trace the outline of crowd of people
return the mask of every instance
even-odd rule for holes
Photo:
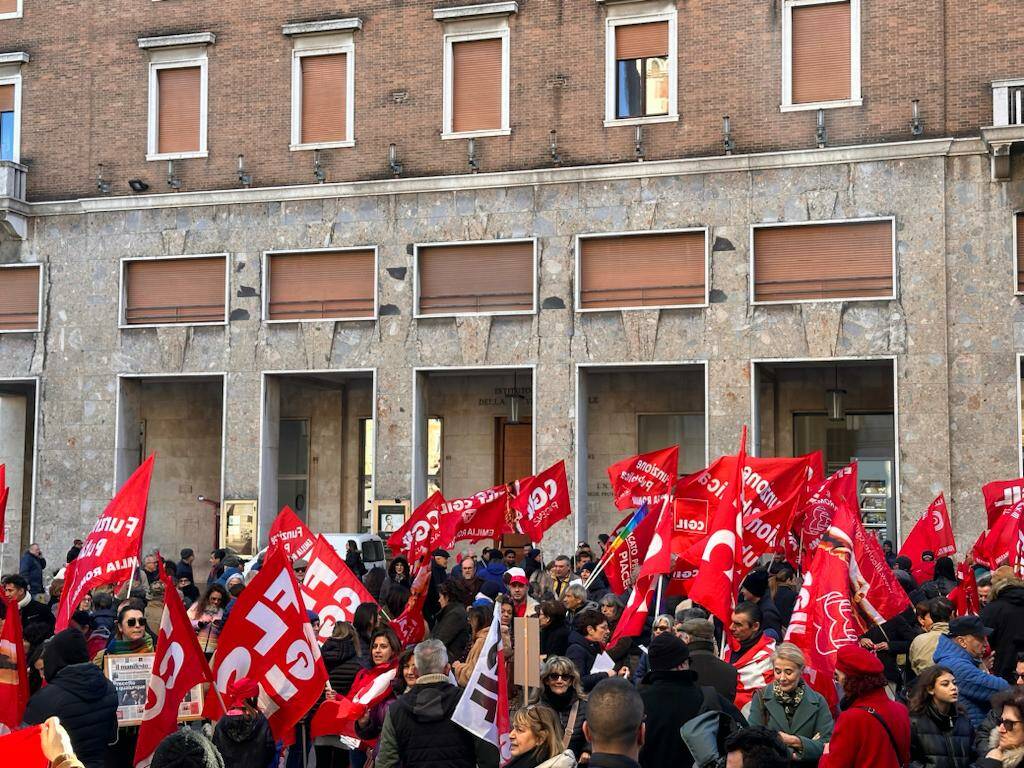
[[[1024,765],[1024,583],[1010,567],[973,569],[981,605],[978,614],[958,615],[948,593],[959,585],[953,560],[939,557],[924,578],[887,548],[888,560],[912,607],[837,649],[835,681],[809,681],[803,651],[785,640],[802,582],[796,567],[778,557],[761,564],[744,579],[727,631],[735,641],[723,649],[723,628],[700,606],[679,597],[658,598],[639,637],[613,637],[629,596],[614,593],[598,567],[607,536],[596,552],[582,542],[575,553],[545,560],[533,545],[454,558],[444,549],[434,550],[423,612],[429,629],[425,640],[404,648],[389,623],[408,603],[414,579],[408,562],[399,555],[382,567],[366,569],[353,542],[345,560],[377,602],[360,604],[349,621],[337,621],[320,650],[330,681],[320,700],[300,724],[292,748],[273,737],[260,703],[259,687],[246,677],[232,682],[220,720],[189,722],[159,745],[151,766],[318,766],[322,768],[498,768],[500,752],[451,720],[498,612],[510,681],[523,679],[513,671],[516,620],[536,617],[539,636],[539,687],[509,691],[511,761],[513,768],[643,768],[823,766],[827,768],[929,766],[940,768],[1011,768]],[[205,582],[196,584],[194,550],[184,549],[176,562],[147,554],[128,590],[94,589],[78,604],[67,630],[53,634],[63,573],[49,566],[35,543],[22,556],[19,571],[2,577],[5,594],[20,612],[31,693],[23,724],[46,724],[43,737],[63,748],[61,766],[133,766],[136,728],[117,725],[118,694],[103,670],[106,656],[153,652],[165,597],[160,568],[171,574],[204,653],[212,658],[235,601],[256,572],[225,549],[211,552]],[[319,705],[359,690],[384,670],[398,670],[388,694],[352,716],[353,737],[342,733],[312,736],[309,726]],[[292,566],[300,583],[309,564],[296,559]],[[66,556],[69,563],[78,553],[78,540]],[[311,612],[308,619],[316,630],[321,618]]]

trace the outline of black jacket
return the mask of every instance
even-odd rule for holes
[[[777,642],[781,642],[784,636],[783,629],[783,624],[780,613],[770,593],[765,593],[765,595],[758,600],[757,604],[762,613],[761,630],[775,638]]]
[[[994,598],[981,610],[981,618],[985,626],[992,628],[993,632],[989,640],[995,655],[993,673],[1002,677],[1012,685],[1016,684],[1015,674],[1016,654],[1024,650],[1024,583],[1014,580],[993,588]]]
[[[476,749],[472,735],[462,727],[453,722],[451,718],[463,691],[445,681],[414,686],[391,706],[387,716],[393,733],[398,754],[398,761],[402,768],[476,768]]]
[[[910,715],[911,725],[911,743],[910,752],[912,768],[966,768],[970,765],[973,753],[973,731],[970,721],[965,713],[954,711],[949,715],[943,715],[927,704],[924,712]]]
[[[736,668],[717,657],[714,653],[714,647],[712,642],[703,640],[691,640],[688,644],[690,655],[690,669],[697,673],[699,685],[712,687],[725,699],[732,702],[735,698],[738,680],[738,674]]]
[[[367,570],[358,551],[346,551],[345,563],[354,574],[360,579],[367,573]]]
[[[470,630],[465,607],[452,600],[437,615],[430,637],[439,640],[444,643],[448,651],[449,662],[460,660],[465,660],[470,639]]]
[[[570,628],[564,620],[556,624],[552,623],[540,630],[540,654],[544,656],[550,656],[554,655],[565,656],[567,651],[569,642]]]
[[[603,672],[591,674],[592,667],[597,657],[602,651],[598,645],[585,639],[578,631],[572,629],[568,636],[568,646],[565,654],[576,666],[580,673],[582,685],[585,692],[591,691],[598,682],[608,678],[607,673]]]
[[[52,631],[55,625],[55,616],[48,606],[32,598],[24,607],[20,609],[20,613],[23,629],[33,623],[38,623],[46,625]]]
[[[557,697],[547,688],[543,686],[538,702],[549,707],[557,713],[563,730],[560,736],[564,735],[564,730],[567,726],[573,704],[578,702],[577,711],[572,731],[566,747],[573,752],[578,762],[582,753],[590,751],[587,741],[582,729],[582,724],[586,718],[587,708],[587,701],[577,697],[572,689],[562,698]]]
[[[791,587],[787,586],[780,586],[777,589],[773,599],[780,616],[783,626],[789,625],[797,596],[797,591]]]
[[[329,638],[322,647],[321,651],[332,689],[339,695],[343,696],[347,695],[358,672],[363,666],[356,651],[355,644],[352,639],[341,640],[333,638]]]
[[[276,751],[274,739],[267,718],[261,714],[255,717],[244,715],[226,715],[217,721],[213,734],[212,741],[223,758],[225,768],[270,768]]]
[[[69,734],[76,755],[86,768],[102,768],[107,747],[117,737],[117,696],[113,685],[96,665],[86,662],[63,667],[49,683],[30,698],[24,714],[24,722],[29,725],[39,724],[52,716],[57,716]]]

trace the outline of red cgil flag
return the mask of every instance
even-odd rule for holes
[[[262,569],[235,601],[228,619],[220,635],[214,661],[215,691],[212,687],[205,700],[204,716],[216,720],[222,713],[217,693],[226,694],[231,683],[246,676],[259,684],[261,709],[268,719],[275,739],[290,743],[294,726],[309,710],[324,691],[328,677],[290,562],[280,546],[268,550]]]
[[[402,646],[406,647],[423,640],[428,632],[423,612],[423,605],[429,585],[431,573],[431,558],[428,553],[421,561],[416,571],[411,587],[411,594],[402,613],[391,621],[390,625],[398,637]]]
[[[79,556],[66,566],[64,587],[61,593],[55,631],[59,632],[67,627],[72,614],[88,591],[100,585],[121,583],[131,578],[138,566],[140,549],[145,525],[148,496],[154,459],[152,454],[133,473],[104,510],[86,539]]]
[[[503,534],[515,532],[514,521],[514,514],[511,509],[508,488],[502,484],[476,493],[469,497],[445,501],[439,508],[445,537],[450,531],[453,539],[449,542],[442,539],[438,545],[446,548],[453,545],[455,540],[473,542],[500,538]]]
[[[994,481],[987,484],[982,487],[983,498],[987,515],[988,528],[993,528],[1000,517],[1024,499],[1024,477],[1014,480]]]
[[[857,472],[856,463],[851,463],[833,474],[823,481],[797,513],[794,522],[794,533],[799,543],[800,556],[801,560],[813,551],[832,522],[837,510],[852,500],[857,505]]]
[[[672,446],[660,450],[634,456],[615,463],[606,469],[611,482],[615,506],[621,510],[637,508],[646,503],[654,509],[659,507],[666,497],[671,495],[676,482],[679,446]]]
[[[269,533],[269,540],[268,549],[277,546],[281,547],[291,562],[300,559],[307,559],[317,538],[288,505],[286,505],[280,511],[274,520]]]
[[[8,764],[22,768],[47,768],[50,764],[42,749],[41,724],[16,731],[0,737],[0,754]]]
[[[912,573],[919,582],[926,580],[922,578],[923,572],[921,568],[923,564],[922,556],[925,551],[931,551],[936,558],[956,553],[956,545],[951,527],[947,508],[943,494],[940,493],[928,508],[925,514],[919,519],[899,550],[899,555],[909,557],[913,564]]]
[[[1000,514],[980,545],[976,544],[975,548],[981,550],[992,569],[1016,561],[1016,555],[1018,536],[1018,528],[1022,510],[1024,506],[1024,499]]]
[[[378,604],[357,576],[349,569],[345,562],[324,536],[320,534],[308,556],[309,563],[301,588],[306,608],[317,613],[321,621],[318,636],[321,641],[331,637],[335,623],[339,621],[352,621],[356,608],[363,603]]]
[[[0,464],[0,543],[6,542],[6,512],[10,490],[6,482],[6,464]]]
[[[354,728],[356,722],[368,711],[392,694],[392,685],[399,671],[396,657],[386,666],[360,670],[352,684],[352,688],[347,695],[340,695],[333,700],[325,700],[318,709],[310,724],[310,734],[313,739],[323,736],[342,736],[352,740],[359,740]]]
[[[13,731],[20,726],[29,697],[26,659],[19,608],[17,602],[0,595],[6,614],[0,638],[0,723]]]
[[[440,491],[435,491],[429,498],[419,505],[407,521],[387,539],[388,546],[393,552],[403,554],[409,563],[413,563],[432,553],[438,547],[446,548],[452,545],[451,537],[454,533],[453,521],[457,522],[457,516],[449,516],[442,520],[441,514],[442,508],[446,502]]]
[[[571,515],[570,501],[564,459],[534,476],[528,477],[515,483],[517,492],[511,503],[517,514],[518,529],[533,542],[539,542],[548,528]]]
[[[146,705],[139,728],[134,761],[136,768],[145,768],[150,765],[155,751],[160,742],[177,729],[180,706],[186,695],[195,686],[212,681],[212,674],[180,597],[170,576],[161,567],[159,575],[165,589],[164,607],[160,624],[147,691]]]
[[[958,565],[957,574],[959,581],[958,585],[949,593],[948,598],[954,605],[957,616],[963,616],[969,614],[978,614],[981,608],[978,588],[973,568],[969,563],[965,562]]]

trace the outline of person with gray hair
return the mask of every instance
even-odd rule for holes
[[[587,589],[580,583],[571,584],[567,587],[563,596],[562,601],[566,606],[569,623],[571,624],[577,615],[583,610],[589,608],[598,610],[598,604],[589,601]]]
[[[429,639],[421,642],[415,646],[414,655],[416,668],[420,678],[427,675],[447,675],[448,657],[446,646],[438,639]]]
[[[705,618],[691,618],[681,623],[681,636],[687,644],[690,652],[690,668],[697,673],[701,684],[711,686],[726,700],[731,701],[735,699],[738,682],[738,674],[736,668],[719,658],[714,639],[714,625]]]

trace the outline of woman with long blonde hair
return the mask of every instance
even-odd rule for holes
[[[577,762],[572,752],[564,749],[562,734],[563,728],[557,714],[547,706],[539,705],[530,705],[516,711],[512,718],[510,736],[512,758],[505,768],[575,768]]]

